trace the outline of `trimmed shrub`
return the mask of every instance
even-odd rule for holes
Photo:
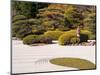
[[[87,42],[87,41],[89,38],[91,34],[91,32],[87,30],[81,30],[80,35],[80,37],[78,39],[76,32],[76,30],[71,30],[66,32],[58,38],[60,39],[58,40],[60,45],[64,45],[73,44],[77,44],[81,42]]]
[[[40,25],[41,24],[41,20],[39,19],[34,19],[32,18],[28,20],[29,23],[33,25]]]
[[[72,34],[76,35],[76,30],[71,30],[69,31],[66,32]]]
[[[13,33],[15,33],[15,36],[20,39],[22,39],[26,36],[31,34],[32,31],[30,30],[32,30],[30,26],[26,25],[22,24],[24,25],[19,26],[17,25],[13,26]],[[14,29],[14,27],[15,27],[15,28]]]
[[[80,37],[80,42],[87,42],[87,40],[91,38],[92,33],[90,31],[86,30],[81,30]]]
[[[12,32],[13,36],[18,37],[16,38],[22,39],[26,36],[32,33],[32,28],[30,24],[28,24],[28,21],[24,15],[17,15],[13,17],[12,30]]]
[[[51,44],[52,43],[52,39],[48,37],[47,37],[44,35],[30,35],[26,36],[24,39],[23,37],[23,42],[24,44],[28,44],[41,43]]]
[[[13,25],[18,25],[27,24],[28,22],[28,20],[19,20],[15,22],[14,21]]]
[[[24,38],[23,39],[23,43],[26,44],[30,44],[39,43],[39,35],[29,35]]]
[[[60,45],[64,45],[71,44],[71,40],[70,42],[71,38],[76,37],[76,35],[72,33],[68,32],[64,33],[64,34],[60,36],[58,40]]]
[[[87,34],[80,34],[80,42],[87,42],[87,41],[89,38]]]
[[[95,40],[96,39],[96,35],[92,34],[89,39],[91,40]]]
[[[58,39],[64,32],[57,30],[55,31],[48,31],[44,33],[45,36],[51,38],[53,40],[58,40]]]
[[[52,39],[44,35],[40,35],[40,43],[42,43],[51,44],[52,43]]]
[[[27,18],[23,15],[16,15],[15,17],[14,15],[13,22],[20,20],[25,20]]]
[[[35,34],[39,35],[44,33],[46,31],[44,27],[45,26],[39,25],[32,25],[32,33]]]
[[[81,30],[81,34],[84,34],[88,36],[88,39],[91,37],[92,33],[91,31],[85,30]]]
[[[81,39],[77,37],[73,37],[72,39],[71,37],[70,43],[73,44],[79,44],[80,40]]]
[[[88,39],[90,39],[92,34],[91,31],[85,30],[81,30],[80,33],[80,39],[79,37],[81,43],[82,42],[87,42]],[[76,30],[71,30],[67,32],[72,33],[76,35],[77,35],[76,32]]]

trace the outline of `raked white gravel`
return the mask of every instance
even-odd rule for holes
[[[58,66],[50,63],[49,60],[53,58],[68,57],[72,57],[85,59],[90,61],[94,63],[95,63],[95,46],[61,46],[57,44],[51,44],[40,46],[33,46],[25,45],[21,42],[23,41],[17,40],[12,40],[12,72],[15,73],[21,73],[38,72],[53,71],[69,70],[78,70],[75,68],[68,67]]]

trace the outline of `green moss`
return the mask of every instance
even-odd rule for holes
[[[81,69],[95,69],[96,68],[94,63],[91,62],[87,60],[78,58],[54,58],[56,59],[52,59],[49,61],[53,64],[66,67],[69,67]]]

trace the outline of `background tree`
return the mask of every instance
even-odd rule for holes
[[[36,15],[40,18],[42,18],[43,25],[44,25],[48,28],[53,29],[60,28],[64,28],[68,29],[71,28],[69,29],[76,28],[77,28],[78,25],[82,24],[85,17],[84,16],[84,12],[87,12],[89,10],[86,10],[91,8],[88,6],[74,5],[69,5],[55,4],[51,4],[49,5],[48,6],[48,7],[40,9],[39,12],[40,13]]]
[[[94,6],[90,7],[86,10],[88,11],[83,12],[84,16],[85,17],[83,21],[85,26],[85,29],[90,30],[94,35],[96,32],[96,9],[95,11],[96,7]]]
[[[12,16],[17,15],[24,15],[28,18],[36,17],[36,15],[38,11],[38,9],[48,6],[48,4],[40,3],[31,2],[19,1],[12,1]]]
[[[39,35],[44,33],[45,32],[49,30],[57,30],[66,31],[70,30],[75,29],[80,25],[83,25],[84,29],[91,31],[93,34],[93,36],[95,36],[96,28],[96,24],[95,26],[96,20],[96,13],[95,8],[96,10],[95,6],[90,6],[76,5],[62,4],[58,4],[42,3],[31,2],[19,1],[12,1],[12,20],[13,18],[12,22],[13,36],[20,37],[24,38],[23,37],[31,34],[35,34]]]
[[[68,5],[66,8],[65,13],[64,13],[67,20],[69,22],[68,27],[72,29],[73,28],[77,28],[77,26],[81,24],[83,20],[84,16],[83,17],[81,9],[83,8],[78,8],[77,6],[73,5]],[[83,5],[82,7],[84,7]]]
[[[47,30],[53,30],[61,28],[64,28],[64,26],[67,30],[67,26],[65,27],[67,21],[66,20],[64,16],[64,11],[63,7],[64,9],[66,5],[55,4],[52,4],[48,5],[48,7],[43,9],[41,9],[39,10],[39,14],[37,14],[38,17],[42,19],[42,25],[46,27]]]

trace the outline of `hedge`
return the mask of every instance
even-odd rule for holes
[[[77,44],[81,42],[87,42],[87,41],[91,35],[91,32],[87,30],[81,30],[80,35],[80,37],[77,37],[76,32],[76,30],[71,30],[64,33],[64,34],[60,36],[58,40],[60,45],[64,45],[73,44]]]
[[[88,39],[90,39],[93,34],[91,33],[93,32],[83,29],[85,30],[81,30],[81,34],[83,34],[88,36]]]
[[[44,43],[48,44],[52,43],[52,39],[48,37],[47,37],[44,35],[29,35],[23,38],[23,43],[25,44],[29,44],[40,43]]]
[[[52,39],[51,38],[44,35],[40,35],[40,43],[52,44],[50,43],[52,43]]]
[[[57,30],[53,31],[48,31],[44,33],[45,36],[51,38],[53,40],[58,40],[58,38],[65,32],[62,31]]]
[[[39,41],[39,35],[29,35],[23,38],[23,43],[26,44],[32,44],[40,42]]]
[[[76,37],[76,35],[72,33],[68,32],[64,33],[64,34],[60,36],[58,40],[60,45],[64,45],[71,44],[71,40],[70,42],[71,38]]]
[[[74,37],[70,39],[70,43],[73,44],[79,44],[80,40],[80,38],[76,37]]]

